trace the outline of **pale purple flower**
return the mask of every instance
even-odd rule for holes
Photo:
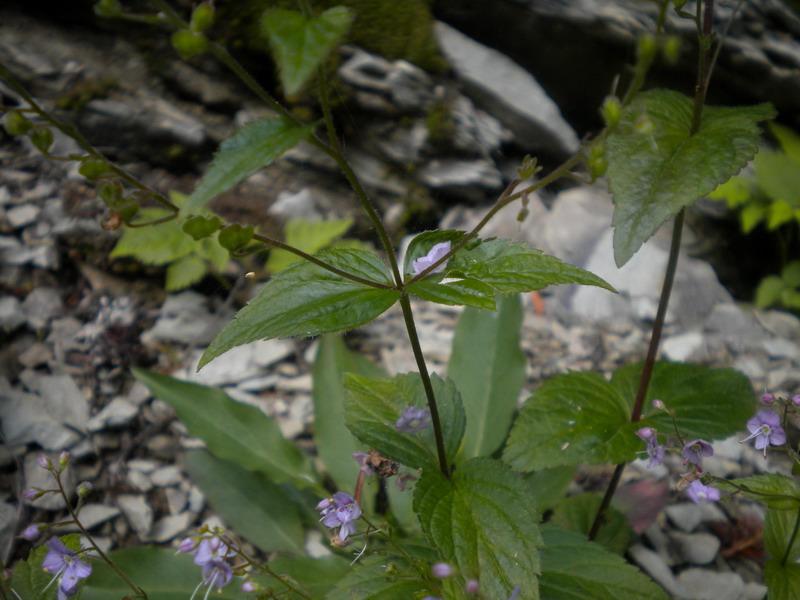
[[[662,464],[665,456],[665,450],[664,446],[658,444],[656,432],[653,428],[647,427],[637,430],[637,435],[645,441],[647,445],[646,451],[650,460],[648,461],[647,468],[653,468]]]
[[[362,452],[356,452],[352,454],[352,458],[356,460],[360,467],[360,471],[362,471],[366,476],[370,476],[374,474],[375,470],[367,461],[369,454]]]
[[[685,443],[682,453],[685,463],[691,463],[699,466],[702,462],[702,457],[711,457],[714,453],[712,446],[707,442],[698,439]]]
[[[747,427],[751,434],[741,442],[755,438],[755,449],[764,451],[764,456],[766,459],[766,450],[768,445],[778,446],[784,444],[787,438],[784,429],[780,425],[780,416],[775,412],[768,410],[760,410],[756,415],[747,422]]]
[[[181,541],[178,547],[178,553],[189,553],[194,551],[197,547],[199,543],[197,539],[193,538],[186,538]]]
[[[21,535],[22,538],[31,541],[36,540],[41,534],[44,528],[47,528],[42,524],[32,524],[24,529]]]
[[[31,500],[35,499],[41,496],[43,492],[37,488],[30,488],[23,490],[22,495],[24,499]]]
[[[718,501],[720,498],[720,490],[713,487],[704,485],[701,480],[697,479],[690,484],[686,490],[686,493],[693,502],[698,503],[706,501]]]
[[[433,246],[427,254],[413,261],[412,266],[414,275],[417,275],[437,261],[450,251],[451,247],[450,241],[446,241]],[[448,261],[446,261],[435,268],[432,273],[441,272],[445,267]]]
[[[795,395],[792,399],[792,403],[796,406],[800,406],[800,395]]]
[[[774,403],[775,399],[774,395],[766,393],[761,396],[761,402],[765,404],[769,404]]]
[[[331,499],[324,500],[317,505],[317,509],[321,512],[323,524],[327,527],[332,528],[340,527],[338,535],[340,540],[345,541],[348,536],[355,533],[355,527],[354,522],[361,516],[362,512],[358,504],[353,497],[346,493],[337,491]]]
[[[665,410],[665,404],[662,400],[658,399],[654,399],[652,403],[653,407],[659,410]]]
[[[474,579],[467,579],[465,586],[466,592],[471,595],[477,594],[479,589],[479,582]]]
[[[224,542],[216,537],[202,539],[196,547],[194,563],[202,567],[202,579],[195,592],[202,586],[207,586],[209,590],[214,589],[219,590],[230,582],[233,576],[232,568],[227,563],[225,559],[235,554],[233,550]],[[190,538],[182,541],[178,551],[191,551]],[[179,549],[184,547],[186,550]]]
[[[247,593],[254,592],[262,591],[263,587],[259,584],[255,582],[251,581],[246,581],[240,586],[240,590]]]
[[[431,569],[433,576],[439,579],[444,579],[453,575],[454,571],[452,566],[444,562],[440,562],[434,564]]]
[[[218,590],[227,585],[233,577],[233,573],[231,567],[225,562],[221,560],[216,560],[212,559],[202,565],[202,584],[208,586],[209,588]]]
[[[426,409],[420,408],[416,408],[412,406],[407,406],[397,420],[395,424],[396,429],[401,433],[412,434],[423,430],[428,426],[430,419],[430,412]]]
[[[59,579],[58,594],[58,600],[64,600],[76,592],[81,579],[87,578],[92,572],[91,566],[75,556],[75,552],[66,547],[59,539],[54,537],[47,541],[45,545],[50,548],[41,566],[46,572],[54,574]]]
[[[194,560],[195,564],[202,567],[211,562],[222,562],[227,556],[231,556],[234,552],[225,543],[218,538],[214,537],[202,539],[197,548]]]
[[[44,469],[51,470],[53,466],[51,459],[44,454],[40,454],[37,458],[36,461],[39,466]]]

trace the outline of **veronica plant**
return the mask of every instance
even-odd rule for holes
[[[765,574],[773,598],[789,598],[800,583],[796,520],[790,536],[780,529],[800,512],[800,492],[788,476],[726,483],[702,471],[702,458],[712,453],[710,441],[733,435],[753,416],[753,393],[747,378],[732,370],[656,361],[687,207],[738,172],[756,154],[760,123],[775,116],[770,105],[730,108],[705,106],[714,43],[712,0],[697,1],[694,12],[685,11],[687,0],[660,0],[656,32],[641,38],[629,87],[602,104],[606,127],[577,154],[533,184],[520,184],[538,170],[529,159],[472,231],[427,231],[414,237],[401,261],[370,198],[341,150],[330,106],[324,60],[346,33],[353,13],[340,6],[315,15],[305,1],[300,12],[270,8],[261,20],[285,92],[291,96],[315,82],[323,121],[303,123],[255,81],[207,32],[214,19],[213,3],[198,4],[188,21],[163,0],[154,0],[156,14],[129,14],[114,0],[101,0],[97,12],[173,28],[172,42],[184,57],[209,52],[240,77],[274,114],[244,125],[222,144],[198,186],[183,204],[153,192],[105,158],[69,126],[41,108],[1,64],[0,74],[24,101],[3,118],[10,133],[28,136],[47,154],[53,126],[74,138],[84,154],[69,157],[91,172],[117,226],[148,227],[174,221],[195,240],[211,238],[235,256],[266,247],[282,249],[301,260],[278,271],[205,350],[199,368],[234,347],[264,338],[322,336],[313,370],[316,461],[282,436],[276,424],[259,410],[235,401],[222,392],[139,369],[133,374],[173,408],[191,434],[205,441],[206,449],[188,452],[185,467],[229,526],[272,559],[251,557],[245,544],[225,530],[205,528],[180,544],[179,555],[150,546],[117,551],[94,565],[81,594],[85,600],[115,597],[132,592],[139,598],[239,597],[325,599],[365,598],[530,599],[598,598],[661,599],[667,594],[622,558],[611,500],[625,465],[645,451],[654,467],[671,450],[682,454],[688,473],[677,483],[695,500],[713,500],[726,488],[763,501],[770,507],[768,550],[773,557]],[[594,285],[615,292],[603,279],[522,244],[479,236],[494,214],[563,176],[574,176],[582,164],[593,178],[607,173],[614,198],[614,254],[620,267],[667,221],[674,220],[671,252],[648,353],[643,363],[621,367],[609,379],[592,372],[574,372],[547,379],[517,412],[516,401],[524,379],[524,357],[519,348],[520,294],[558,284]],[[206,203],[272,162],[303,139],[330,157],[340,168],[375,231],[380,252],[365,248],[331,248],[314,254],[205,212]],[[395,304],[400,305],[418,371],[390,377],[329,334],[353,329],[376,318]],[[676,42],[662,34],[670,7],[697,25],[700,54],[694,98],[663,89],[640,91],[656,54],[674,52]],[[411,298],[466,307],[458,325],[446,379],[428,371],[417,334]],[[562,497],[578,464],[617,464],[605,496]],[[781,424],[761,412],[747,424],[760,450],[781,446],[796,457],[781,434],[793,409],[785,402]],[[321,528],[332,534],[329,555],[318,559],[305,556],[307,528]],[[41,592],[30,580],[42,548],[18,566],[10,586]],[[87,569],[73,566],[62,592],[76,592],[72,580]],[[152,215],[139,208],[142,201],[156,202],[165,214]],[[553,521],[542,525],[540,508],[554,508]],[[78,564],[67,543],[62,561]]]

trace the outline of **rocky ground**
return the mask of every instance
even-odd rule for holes
[[[65,509],[51,497],[21,502],[20,489],[49,485],[35,459],[43,451],[53,456],[67,448],[74,458],[71,483],[89,480],[95,490],[82,514],[85,525],[107,549],[142,543],[173,544],[200,523],[216,519],[202,492],[181,469],[181,452],[197,445],[166,404],[154,398],[128,375],[130,365],[143,365],[216,387],[276,418],[287,438],[307,439],[313,423],[310,368],[316,346],[314,340],[261,342],[227,353],[197,375],[193,368],[202,350],[249,290],[207,281],[193,290],[166,295],[159,271],[107,257],[119,234],[104,229],[105,209],[71,163],[48,161],[29,145],[5,136],[0,141],[0,416],[5,444],[0,450],[0,550],[6,565],[25,555],[31,546],[16,537],[26,523],[59,520]],[[436,25],[439,45],[454,67],[449,79],[434,76],[403,62],[391,62],[354,47],[345,49],[339,75],[347,91],[349,156],[398,238],[415,222],[408,216],[424,206],[428,227],[464,228],[476,222],[526,152],[540,152],[553,160],[578,148],[579,137],[536,81],[510,59],[443,24]],[[0,59],[12,64],[46,106],[55,104],[54,89],[100,78],[102,63],[125,64],[127,75],[108,96],[89,100],[73,117],[103,148],[157,190],[191,190],[197,175],[143,161],[171,144],[199,157],[258,109],[234,83],[202,74],[201,66],[170,62],[155,80],[130,40],[115,38],[111,50],[105,33],[85,35],[12,12],[0,18]],[[611,203],[602,186],[572,187],[529,199],[529,217],[521,224],[513,208],[493,222],[486,234],[519,239],[605,277],[621,294],[564,286],[544,293],[543,303],[526,297],[522,344],[529,361],[526,395],[546,377],[572,369],[611,370],[644,357],[667,251],[667,234],[652,239],[622,270],[615,267],[611,253]],[[665,511],[637,523],[639,538],[627,554],[676,598],[759,599],[766,593],[761,581],[761,511],[749,502],[695,505],[673,489],[680,464],[669,464],[648,472],[640,463],[628,470],[621,496],[648,497]],[[800,393],[800,320],[780,311],[757,311],[734,300],[706,261],[690,256],[703,239],[690,233],[682,255],[662,349],[664,358],[739,369],[749,377],[755,390],[790,395]],[[250,219],[269,230],[292,216],[341,217],[356,214],[345,187],[322,159],[302,147],[250,179],[216,206],[230,218]],[[399,313],[391,311],[346,339],[393,374],[415,369]],[[458,310],[419,302],[414,305],[424,351],[434,371],[445,371]],[[722,477],[786,469],[736,441],[745,435],[717,443],[705,469]],[[445,99],[451,111],[447,137],[433,140],[427,109]],[[601,468],[583,471],[573,487],[592,487],[610,473]],[[487,90],[512,80],[516,91],[487,99]],[[222,280],[243,281],[244,267],[231,263]],[[0,81],[3,102],[13,105],[16,95]],[[56,139],[59,154],[74,152],[69,139]]]

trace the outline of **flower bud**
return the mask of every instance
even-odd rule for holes
[[[38,488],[28,488],[22,492],[23,498],[27,500],[33,500],[38,498],[42,496],[45,492]]]
[[[103,180],[97,183],[97,193],[104,202],[109,208],[115,209],[122,205],[125,201],[123,188],[121,183],[117,179],[111,180]]]
[[[33,541],[37,539],[41,534],[43,530],[47,528],[47,525],[43,524],[32,524],[25,528],[22,533],[21,537],[29,541]]]
[[[195,8],[191,16],[190,25],[191,30],[195,32],[201,33],[205,31],[213,24],[214,16],[214,7],[208,2],[204,2]]]
[[[620,100],[616,96],[610,95],[605,98],[601,110],[602,117],[607,127],[613,127],[618,123],[621,117],[622,108]]]
[[[44,153],[48,152],[54,141],[54,135],[50,128],[43,127],[30,130],[28,134],[31,141],[37,149]]]
[[[656,399],[654,399],[652,403],[653,407],[659,410],[665,410],[666,408],[665,404],[662,400]]]
[[[762,395],[761,396],[761,402],[765,404],[769,404],[774,403],[775,399],[774,395],[766,393]]]
[[[792,399],[792,404],[794,404],[796,406],[800,406],[800,395],[795,395]]]
[[[33,123],[18,111],[13,110],[6,113],[3,119],[3,125],[9,135],[16,136],[24,135],[33,127]]]
[[[64,469],[67,465],[69,461],[69,452],[65,450],[60,453],[59,458],[59,465],[60,469]]]
[[[43,454],[40,454],[36,460],[38,465],[43,469],[52,470],[53,464],[50,458]]]
[[[444,579],[449,577],[453,575],[454,571],[453,567],[448,564],[443,562],[440,562],[433,565],[431,570],[434,577],[440,579]]]
[[[655,129],[655,124],[652,120],[648,118],[643,116],[636,120],[634,124],[634,128],[635,132],[641,135],[650,135],[654,133]]]
[[[181,541],[178,547],[178,553],[188,553],[193,552],[196,548],[198,544],[197,539],[191,538],[186,538]]]
[[[662,49],[663,56],[666,62],[671,65],[675,65],[679,58],[681,46],[681,42],[679,36],[668,36],[663,40]]]
[[[656,39],[654,35],[648,33],[639,37],[637,48],[637,56],[638,62],[651,62],[655,55],[657,48]]]
[[[85,497],[89,495],[93,491],[93,487],[91,483],[86,480],[78,485],[77,490],[76,490],[79,497]]]
[[[465,586],[466,592],[471,595],[477,595],[479,588],[479,582],[474,579],[468,579]]]
[[[650,427],[645,427],[640,429],[636,432],[639,437],[645,440],[650,440],[655,434],[655,430]]]
[[[189,59],[206,51],[208,45],[208,41],[204,35],[197,32],[186,30],[181,30],[174,33],[171,38],[172,44],[184,59]]]

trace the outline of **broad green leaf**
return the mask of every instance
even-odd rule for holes
[[[189,451],[185,457],[185,464],[188,474],[204,493],[216,513],[221,516],[225,523],[251,543],[265,552],[275,551],[299,554],[304,554],[304,534],[298,509],[280,486],[272,482],[262,473],[245,470],[236,463],[218,458],[206,450]]]
[[[450,242],[453,246],[465,236],[465,232],[454,230],[434,230],[423,232],[415,236],[411,241],[405,253],[403,263],[403,273],[411,275],[413,272],[413,262],[417,259],[427,254],[435,245],[445,242]],[[476,245],[480,241],[473,240],[466,246],[469,247]]]
[[[489,239],[463,249],[455,254],[445,270],[449,277],[461,276],[476,279],[490,285],[498,291],[509,294],[539,290],[551,285],[562,284],[577,284],[598,286],[613,292],[614,288],[602,279],[591,273],[563,262],[556,258],[521,244],[499,239]]]
[[[755,500],[764,504],[770,509],[777,510],[790,511],[796,514],[800,507],[800,485],[787,476],[776,474],[766,474],[730,480],[723,480],[715,479],[713,485],[723,490],[740,493],[747,498]]]
[[[151,546],[139,546],[111,552],[110,557],[128,578],[147,593],[150,600],[187,600],[202,579],[202,569],[194,564],[190,555],[175,553],[174,549],[162,548]],[[93,561],[93,573],[88,579],[79,600],[108,600],[134,596],[131,588],[127,586],[111,568],[101,561]],[[215,600],[244,600],[253,596],[239,591],[240,579],[235,579],[229,585],[214,593]]]
[[[771,132],[778,140],[783,151],[800,166],[800,136],[790,129],[772,122],[768,124]]]
[[[503,457],[517,470],[525,472],[562,465],[595,464],[606,462],[624,462],[634,457],[636,452],[644,449],[644,445],[634,432],[641,426],[630,423],[630,410],[624,394],[599,374],[578,372],[557,376],[545,382],[523,406],[512,428]]]
[[[221,219],[217,216],[207,217],[196,215],[185,220],[182,226],[182,230],[196,240],[199,240],[210,236],[219,230],[222,224]]]
[[[215,338],[200,360],[198,369],[231,348],[259,339],[296,336],[309,337],[315,335],[351,329],[371,321],[399,300],[400,292],[393,289],[378,288],[343,277],[310,262],[304,262],[292,266],[276,274]],[[386,285],[392,284],[390,275],[385,265],[376,254],[361,250],[330,250],[317,254],[320,259],[337,268],[365,279]]]
[[[495,290],[487,284],[475,279],[458,279],[441,282],[441,276],[422,279],[407,286],[407,290],[421,299],[448,305],[464,305],[480,309],[495,310]]]
[[[540,592],[542,600],[669,600],[663,589],[619,556],[607,550],[597,543],[587,541],[582,535],[564,530],[554,525],[546,524],[541,527],[544,545],[541,551],[542,573],[540,579]]]
[[[198,247],[199,243],[183,232],[179,220],[175,218],[165,222],[150,226],[133,228],[125,227],[122,236],[110,254],[112,258],[131,256],[144,264],[160,266],[175,261],[190,254]],[[155,220],[170,215],[168,210],[157,208],[142,208],[139,214],[143,221]]]
[[[407,600],[415,598],[421,598],[424,593],[432,591],[416,571],[411,568],[405,560],[398,558],[390,558],[375,556],[358,561],[349,574],[339,580],[332,591],[325,596],[325,600]]]
[[[481,594],[487,598],[507,599],[517,585],[521,591],[519,598],[527,600],[539,598],[537,576],[539,572],[539,551],[541,540],[538,528],[539,516],[534,508],[532,496],[524,481],[501,462],[486,458],[474,458],[460,465],[449,479],[436,469],[426,470],[417,484],[414,497],[414,507],[427,538],[439,551],[444,560],[458,566],[461,576],[479,579]]]
[[[338,556],[329,556],[321,558],[296,557],[292,558],[278,557],[268,563],[273,572],[281,576],[288,576],[310,595],[313,600],[322,600],[338,581],[353,570],[349,561]],[[291,600],[297,600],[304,597],[296,593],[289,592],[285,597]],[[274,586],[274,580],[265,579],[264,583]]]
[[[781,272],[781,276],[787,285],[794,288],[800,287],[800,260],[794,260],[784,267]]]
[[[264,32],[269,39],[286,97],[294,96],[306,84],[322,61],[345,34],[352,20],[352,13],[344,5],[328,9],[317,17],[309,19],[300,12],[282,9],[272,9],[264,13],[261,23]]]
[[[313,254],[328,247],[335,240],[345,233],[353,225],[353,218],[319,221],[313,221],[302,219],[290,219],[285,226],[285,239],[286,243],[309,254]],[[265,268],[274,274],[292,264],[303,260],[298,256],[280,248],[276,248],[271,251]]]
[[[743,208],[740,217],[742,225],[742,229],[743,233],[749,233],[762,221],[767,217],[768,205],[757,203],[751,203]]]
[[[795,600],[800,597],[800,565],[792,563],[782,565],[779,560],[771,560],[766,563],[764,571],[764,581],[769,589],[768,600]]]
[[[793,220],[794,215],[792,207],[787,203],[783,201],[774,201],[769,206],[767,210],[767,229],[773,231],[779,227]]]
[[[535,498],[536,505],[540,512],[544,512],[553,508],[563,500],[571,483],[575,477],[576,467],[570,465],[543,469],[524,475]]]
[[[800,308],[800,291],[796,290],[784,290],[781,296],[781,301],[784,306],[791,309],[795,309]]]
[[[313,132],[314,124],[304,127],[280,118],[271,117],[261,119],[248,123],[236,131],[233,136],[222,142],[207,173],[203,177],[198,186],[189,198],[183,210],[187,214],[195,212],[209,201],[280,157],[284,153]]]
[[[168,403],[188,429],[190,434],[203,440],[211,452],[220,458],[234,462],[247,470],[263,473],[277,483],[290,481],[301,488],[317,483],[318,479],[307,459],[294,444],[284,439],[277,424],[257,408],[239,403],[220,390],[178,380],[168,376],[141,369],[134,369],[133,373],[137,379],[145,384],[153,395]]]
[[[756,290],[755,301],[757,307],[763,309],[775,305],[780,299],[781,295],[785,288],[785,284],[782,278],[778,276],[772,275],[764,278],[760,281]]]
[[[344,384],[346,390],[345,417],[347,426],[354,435],[369,447],[377,450],[385,456],[412,468],[439,468],[432,423],[418,433],[400,433],[394,425],[406,407],[427,408],[428,404],[421,378],[417,372],[395,376],[390,379],[373,379],[352,374],[345,375]],[[465,425],[465,415],[460,396],[452,381],[440,378],[432,373],[431,382],[436,399],[443,432],[446,458],[450,464],[454,461],[463,437]]]
[[[207,265],[204,260],[194,255],[190,255],[181,258],[169,265],[166,271],[166,278],[165,287],[167,291],[176,291],[189,286],[201,280],[207,271]]]
[[[800,557],[800,536],[795,536],[792,541],[792,534],[800,517],[800,511],[797,506],[792,510],[781,510],[777,508],[768,508],[764,526],[764,547],[773,560],[780,561],[786,556],[788,563],[795,563]],[[791,541],[792,543],[791,549],[788,548]]]
[[[603,497],[596,493],[582,493],[564,499],[555,509],[548,523],[562,527],[566,530],[575,532],[584,536],[588,536]],[[594,541],[615,554],[623,555],[627,549],[633,536],[633,532],[624,514],[612,507],[608,507],[604,520]]]
[[[253,237],[254,231],[254,225],[245,226],[235,223],[223,228],[218,235],[218,241],[221,246],[230,252],[234,252],[249,244]]]
[[[775,202],[780,202],[788,206],[791,212],[791,207],[800,207],[800,163],[784,153],[762,149],[756,156],[754,160],[754,171],[759,188],[764,191],[769,198]]]
[[[344,408],[345,398],[343,379],[345,373],[353,373],[370,377],[380,377],[385,374],[379,367],[361,355],[348,349],[340,335],[327,335],[321,337],[313,367],[314,439],[319,457],[339,489],[356,481],[360,467],[352,457],[353,452],[365,450],[354,436],[346,429]]]
[[[699,133],[690,136],[693,100],[676,92],[667,90],[652,90],[640,94],[638,99],[625,108],[618,129],[607,139],[607,149],[609,186],[614,198],[614,252],[617,265],[623,266],[647,239],[651,237],[665,221],[736,174],[757,153],[759,142],[758,122],[775,117],[775,112],[770,105],[764,104],[751,107],[706,107],[703,112]]]
[[[463,312],[456,327],[447,374],[460,391],[466,414],[467,425],[464,443],[461,452],[463,459],[490,455],[500,447],[507,435],[525,377],[526,358],[520,347],[520,328],[522,320],[522,312],[519,297],[500,295],[497,311],[487,311],[468,308]]]
[[[709,195],[710,198],[726,200],[727,204],[730,208],[734,208],[744,204],[751,198],[751,188],[752,186],[750,178],[739,175],[733,177],[713,190]]]
[[[58,585],[51,585],[54,575],[43,570],[42,565],[50,549],[43,544],[31,551],[26,560],[19,561],[14,567],[9,586],[16,592],[18,598],[42,600],[56,600],[58,593]],[[76,552],[81,549],[80,537],[77,533],[58,537],[66,547]]]

